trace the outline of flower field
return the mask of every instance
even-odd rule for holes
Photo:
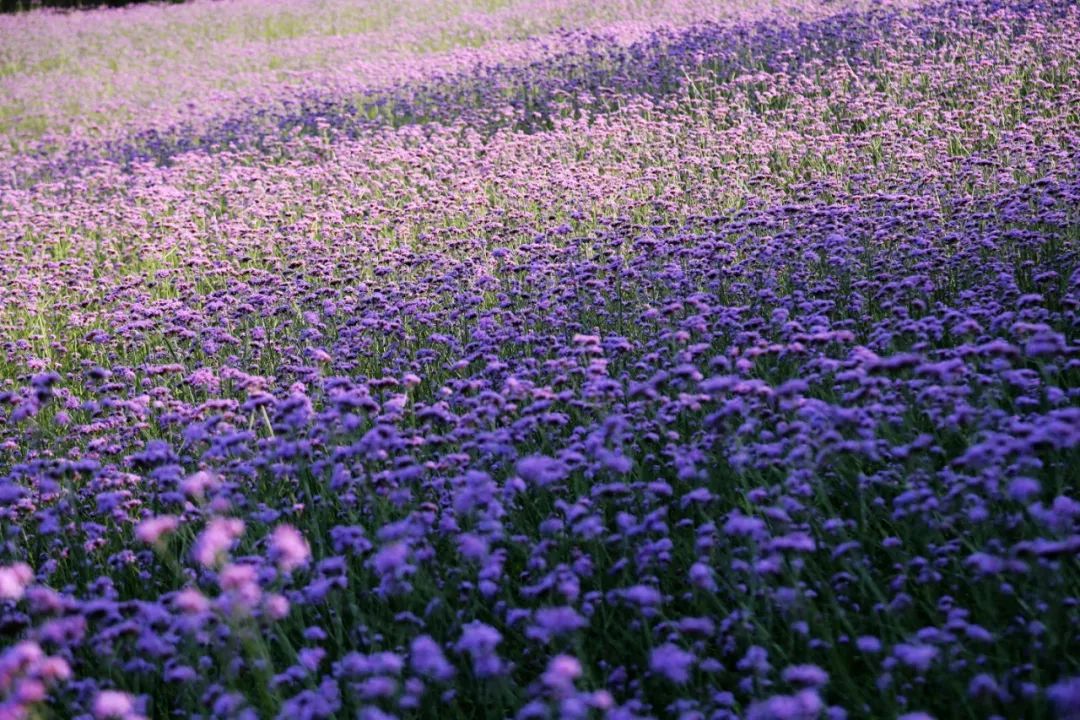
[[[981,718],[1080,719],[1080,8],[1069,0],[401,0],[397,2],[197,0],[187,4],[0,17],[0,720],[63,718],[432,718],[762,720]]]

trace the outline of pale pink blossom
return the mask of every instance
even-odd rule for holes
[[[194,614],[202,613],[208,611],[210,607],[209,601],[201,592],[194,588],[185,588],[176,595],[174,602],[177,609],[185,613]]]
[[[163,536],[171,533],[179,527],[179,518],[169,515],[162,515],[144,520],[136,526],[135,533],[138,540],[148,544],[155,544],[159,542]]]
[[[33,580],[34,574],[32,568],[24,563],[17,563],[10,566],[0,567],[0,599],[17,600],[22,598],[29,583]]]
[[[267,616],[273,620],[280,620],[284,618],[289,614],[290,604],[286,597],[280,594],[274,593],[266,596],[264,602],[264,608]]]
[[[193,552],[193,556],[196,561],[205,567],[211,567],[217,564],[235,541],[244,532],[244,522],[235,518],[215,517],[210,521],[197,540]]]
[[[310,546],[301,533],[295,528],[289,525],[280,525],[273,532],[270,542],[271,556],[283,572],[289,572],[308,563],[311,555]]]
[[[219,482],[218,478],[214,475],[204,470],[200,470],[185,479],[181,484],[181,490],[190,497],[198,499],[202,499],[205,495],[207,491],[216,488]]]
[[[134,698],[129,694],[123,692],[111,690],[102,690],[96,696],[93,703],[93,715],[98,720],[105,720],[113,718],[127,719],[134,713]]]

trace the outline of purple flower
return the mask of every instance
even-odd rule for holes
[[[926,672],[939,654],[939,650],[935,647],[930,645],[900,643],[893,648],[894,656],[902,663],[916,670],[921,673]]]
[[[700,562],[696,562],[690,568],[689,575],[691,583],[697,588],[711,592],[715,592],[718,586],[715,581],[712,568],[705,564]]]
[[[690,673],[697,659],[695,655],[671,643],[666,643],[656,647],[651,651],[649,666],[653,672],[677,684],[684,684],[689,681]]]
[[[758,675],[762,675],[766,673],[771,669],[771,665],[768,660],[768,653],[766,649],[760,646],[755,645],[748,648],[744,656],[737,662],[737,668],[744,672],[748,671]]]
[[[1059,720],[1080,720],[1080,676],[1063,679],[1047,689],[1047,696],[1055,709]]]
[[[412,668],[419,674],[441,682],[446,682],[453,678],[455,671],[453,667],[446,659],[439,644],[427,635],[422,635],[415,638],[411,643],[409,661]]]
[[[489,625],[475,620],[462,628],[462,634],[455,646],[455,650],[469,655],[473,661],[473,670],[478,677],[483,678],[499,675],[504,672],[504,665],[496,652],[497,645],[501,643],[502,637],[501,633]]]
[[[882,648],[882,643],[878,638],[871,636],[861,636],[856,639],[856,647],[862,652],[871,654],[880,652]]]
[[[777,695],[760,702],[753,703],[748,709],[746,716],[747,720],[816,720],[824,710],[824,704],[816,691],[812,689],[804,689],[793,695]]]
[[[629,601],[637,605],[647,607],[658,605],[662,602],[662,596],[658,590],[650,586],[644,585],[635,585],[623,591],[623,597]]]
[[[783,670],[782,676],[785,681],[791,684],[819,687],[828,683],[829,677],[828,673],[816,665],[805,664],[807,665],[799,665],[789,666]]]
[[[749,536],[756,537],[763,533],[765,529],[765,523],[761,519],[737,514],[734,514],[728,519],[723,528],[725,533],[732,536]]]
[[[406,567],[409,550],[408,546],[402,542],[395,542],[385,546],[378,551],[372,560],[372,565],[380,576],[394,575]]]
[[[548,642],[557,635],[569,633],[582,629],[588,625],[588,621],[574,609],[568,606],[552,608],[542,608],[536,611],[533,624],[525,631],[528,637],[544,642]]]
[[[568,467],[560,461],[550,457],[538,455],[534,455],[520,459],[517,464],[517,473],[526,483],[540,487],[545,487],[564,480],[568,474]]]

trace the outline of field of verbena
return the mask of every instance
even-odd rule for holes
[[[1080,6],[1064,0],[579,2],[560,0],[365,3],[236,0],[62,14],[37,11],[0,20],[0,718],[648,718],[782,720],[857,718],[1080,718]]]

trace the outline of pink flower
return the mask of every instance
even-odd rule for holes
[[[179,525],[179,519],[169,514],[145,519],[136,526],[135,533],[138,540],[148,544],[156,544],[162,537],[176,530]]]
[[[204,497],[206,491],[215,488],[218,483],[218,478],[206,471],[198,471],[184,480],[181,484],[182,491],[189,496],[200,499]]]
[[[262,591],[258,583],[256,568],[250,565],[228,564],[219,573],[218,580],[222,590],[229,594],[229,599],[234,607],[248,609],[255,606],[260,600],[262,596]]]
[[[582,667],[580,661],[575,657],[567,655],[557,655],[550,662],[546,671],[542,677],[543,683],[554,692],[561,695],[572,691],[575,680],[582,675]]]
[[[43,659],[38,668],[38,674],[43,680],[50,681],[61,681],[68,680],[71,676],[71,668],[65,659],[57,656],[50,656]]]
[[[45,683],[33,678],[24,678],[15,685],[14,701],[20,705],[31,705],[39,703],[45,699]]]
[[[615,703],[614,699],[610,692],[606,690],[595,690],[591,695],[589,699],[589,704],[593,707],[602,711],[606,711],[612,708]]]
[[[266,596],[264,603],[264,609],[267,616],[273,620],[280,620],[285,618],[288,614],[290,607],[289,601],[284,595],[274,593]]]
[[[207,598],[199,591],[193,588],[186,588],[177,594],[174,600],[176,608],[183,612],[191,614],[196,614],[205,612],[210,609],[210,604]]]
[[[21,599],[25,593],[26,587],[33,579],[34,575],[32,568],[24,563],[17,563],[10,566],[0,567],[0,599],[17,600]]]
[[[43,701],[46,696],[46,687],[42,681],[32,678],[22,678],[16,686],[15,699],[18,703],[25,705],[33,704]]]
[[[3,655],[6,664],[10,662],[13,666],[20,667],[25,667],[35,665],[41,661],[45,656],[43,651],[39,645],[33,641],[25,640],[18,643]]]
[[[93,716],[99,720],[105,720],[109,718],[128,718],[134,714],[134,700],[132,696],[126,693],[112,690],[103,690],[98,693],[93,703]]]
[[[273,532],[270,543],[271,555],[276,561],[279,568],[284,572],[290,572],[296,568],[307,564],[310,559],[311,553],[309,544],[300,532],[295,528],[289,525],[280,525]]]
[[[235,518],[214,517],[199,536],[193,551],[193,556],[195,560],[205,567],[211,567],[217,564],[221,555],[228,551],[232,544],[244,531],[244,522]]]
[[[218,580],[222,589],[226,591],[239,591],[252,584],[257,584],[257,574],[255,568],[250,565],[229,564],[222,568],[218,576]]]

